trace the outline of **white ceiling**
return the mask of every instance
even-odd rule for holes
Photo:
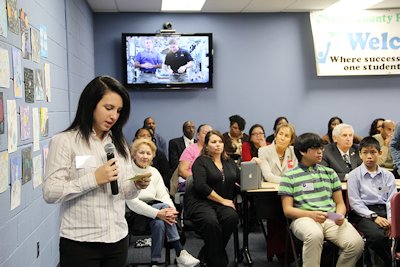
[[[244,13],[259,12],[263,13],[280,12],[308,12],[314,10],[321,10],[337,1],[338,0],[207,0],[200,13],[211,13],[215,12],[224,13]],[[93,12],[161,12],[161,0],[87,0],[87,1]],[[377,9],[396,9],[400,8],[400,0],[385,0],[370,8]]]

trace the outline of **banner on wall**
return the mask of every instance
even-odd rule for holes
[[[396,10],[366,10],[355,13],[343,15],[332,14],[322,11],[311,12],[310,17],[314,46],[317,71],[317,76],[336,76],[359,75],[385,75],[400,74],[400,9]]]

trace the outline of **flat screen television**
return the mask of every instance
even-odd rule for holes
[[[212,88],[213,84],[213,58],[212,33],[177,34],[151,33],[122,33],[122,40],[124,81],[127,88],[138,89],[181,89],[204,88]]]

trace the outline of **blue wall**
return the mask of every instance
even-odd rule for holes
[[[247,121],[246,132],[253,123],[260,123],[265,126],[267,133],[272,132],[273,123],[276,117],[284,115],[295,125],[298,133],[312,131],[321,134],[325,134],[329,118],[336,115],[341,117],[344,121],[353,125],[357,133],[365,136],[373,119],[377,117],[389,118],[400,122],[400,111],[397,106],[400,95],[400,76],[350,77],[317,77],[316,73],[309,17],[308,13],[240,14],[200,14],[94,13],[95,51],[95,74],[110,74],[122,80],[121,32],[157,32],[165,21],[170,21],[177,32],[212,32],[214,40],[214,88],[206,91],[202,90],[182,92],[172,91],[131,91],[133,108],[129,124],[124,131],[130,139],[145,117],[153,115],[158,125],[157,131],[167,139],[181,135],[181,124],[188,119],[194,120],[197,125],[207,122],[222,131],[228,130],[228,117],[233,114],[241,114]]]
[[[18,8],[23,8],[28,15],[30,27],[39,28],[39,24],[47,25],[49,59],[41,59],[40,65],[30,60],[22,60],[22,66],[32,68],[43,68],[44,61],[51,64],[51,71],[52,102],[37,101],[33,104],[26,104],[23,99],[17,99],[17,109],[21,105],[27,105],[31,107],[48,107],[49,113],[49,136],[40,138],[40,146],[48,143],[52,135],[65,129],[70,123],[70,118],[73,118],[77,105],[77,99],[86,84],[94,77],[93,16],[85,0],[33,0],[31,1],[18,1]],[[41,186],[33,189],[32,180],[22,186],[21,205],[10,212],[10,190],[0,194],[0,267],[16,267],[37,266],[50,267],[57,266],[59,259],[58,243],[59,239],[59,206],[46,204],[43,199]],[[21,48],[21,41],[19,36],[8,31],[8,38],[0,37],[0,47],[8,49],[10,57],[10,67],[12,62],[11,47]],[[12,154],[20,155],[21,149],[32,145],[32,138],[22,142],[18,139],[18,150]],[[4,93],[4,104],[7,99],[14,99],[12,86],[8,89],[0,87],[0,91]],[[7,126],[4,134],[0,136],[0,151],[7,150]],[[40,257],[36,257],[36,242],[40,242]],[[35,151],[32,156],[38,155],[42,151]]]

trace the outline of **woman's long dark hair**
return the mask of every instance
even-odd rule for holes
[[[332,134],[333,129],[329,126],[331,125],[333,121],[337,120],[341,123],[339,124],[343,123],[343,120],[340,118],[336,116],[335,116],[331,118],[330,119],[328,123],[328,129],[327,134],[329,138],[330,143],[333,143],[333,139]]]
[[[379,121],[384,121],[384,119],[382,118],[379,118],[375,119],[372,123],[370,127],[369,134],[369,136],[372,136],[379,133],[377,129],[377,125]]]
[[[202,151],[201,152],[202,155],[206,155],[206,156],[210,157],[212,156],[208,153],[207,146],[209,142],[210,138],[212,135],[216,135],[221,138],[222,142],[223,142],[224,139],[222,133],[216,130],[212,130],[208,132],[205,137],[205,140]],[[221,160],[227,160],[229,157],[225,151],[225,147],[224,150],[221,155]]]
[[[92,131],[93,123],[93,114],[99,101],[103,98],[107,90],[117,93],[123,99],[123,106],[120,112],[119,118],[111,128],[112,134],[112,140],[119,154],[126,159],[128,158],[129,152],[127,148],[128,143],[124,137],[122,129],[129,117],[130,111],[130,98],[128,93],[124,86],[119,81],[112,77],[108,76],[100,76],[95,78],[86,86],[81,94],[75,118],[71,125],[64,131],[77,130],[79,131],[83,138],[89,146],[89,138]]]
[[[251,140],[252,132],[253,132],[255,128],[261,128],[264,134],[264,139],[265,137],[265,132],[263,126],[260,124],[255,124],[250,128],[249,133],[249,138],[250,148],[250,152],[252,157],[258,157],[258,149]]]

